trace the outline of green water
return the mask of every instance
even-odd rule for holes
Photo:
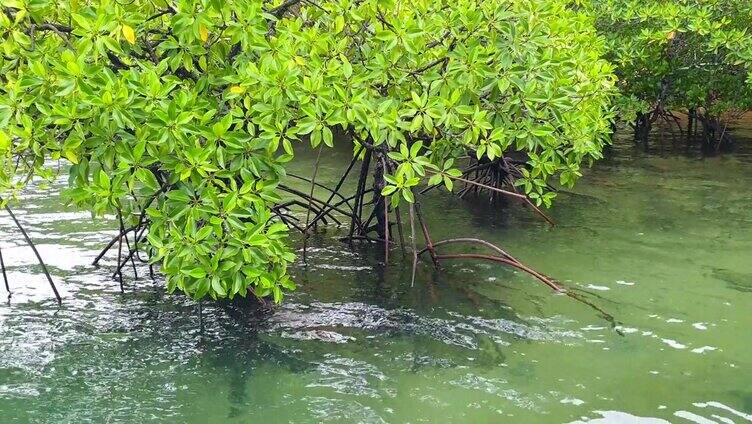
[[[338,229],[327,229],[313,239],[307,267],[298,263],[292,271],[300,287],[274,314],[266,315],[240,305],[206,305],[204,332],[200,333],[195,303],[162,293],[160,283],[126,274],[126,294],[122,294],[111,276],[115,256],[110,255],[99,270],[88,265],[106,240],[114,235],[112,221],[92,221],[86,213],[62,208],[58,195],[62,181],[49,190],[30,190],[16,210],[40,248],[65,298],[58,309],[35,261],[6,216],[0,214],[0,244],[8,266],[13,298],[0,305],[0,422],[115,422],[258,423],[357,422],[422,423],[655,422],[752,423],[752,155],[745,151],[705,158],[695,152],[663,147],[645,152],[623,142],[583,178],[574,195],[563,193],[551,214],[559,225],[552,229],[520,207],[504,211],[481,204],[431,195],[424,206],[434,237],[478,236],[500,244],[523,261],[559,279],[616,318],[616,330],[596,310],[550,290],[526,276],[498,266],[474,262],[446,262],[442,273],[421,262],[414,287],[410,283],[410,266],[396,249],[385,269],[380,249],[361,247],[353,250],[337,241]],[[327,152],[320,181],[333,182],[349,152]],[[311,162],[303,160],[297,165],[303,174]]]

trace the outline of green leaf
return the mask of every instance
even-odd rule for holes
[[[338,34],[344,30],[345,24],[345,20],[343,15],[338,15],[335,19],[335,34]]]
[[[397,187],[393,185],[387,185],[382,189],[381,194],[383,196],[388,196],[395,192],[397,189]]]
[[[153,173],[149,169],[145,168],[139,168],[135,174],[137,179],[153,192],[155,192],[160,189],[159,183]]]
[[[186,275],[199,279],[204,278],[206,275],[206,271],[202,268],[197,267],[189,270],[184,271]]]
[[[429,179],[428,184],[430,186],[434,186],[440,184],[442,181],[442,175],[440,174],[435,174]]]
[[[227,293],[220,280],[218,277],[214,277],[211,281],[211,286],[215,293],[217,293],[220,297],[224,297],[228,294]]]
[[[107,174],[103,169],[100,169],[98,174],[97,181],[98,185],[103,189],[106,190],[110,190],[111,186],[111,182],[110,178]]]
[[[407,188],[401,190],[402,195],[404,199],[410,203],[414,203],[414,196],[411,189]]]
[[[324,144],[330,147],[333,147],[333,136],[332,132],[328,127],[324,127],[322,130]]]
[[[0,131],[0,154],[9,150],[11,146],[11,140],[7,133],[3,131]]]

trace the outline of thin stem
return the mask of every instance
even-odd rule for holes
[[[315,203],[322,205],[322,208],[330,205],[323,201],[298,190],[284,185],[278,185],[279,189],[284,191],[295,195],[305,200]],[[345,216],[350,216],[350,213],[340,208],[336,207],[332,207],[332,210],[336,211]],[[340,223],[333,215],[329,214],[330,218],[339,224]],[[302,205],[306,208],[308,206]]]
[[[366,152],[361,167],[355,199],[353,219],[351,221],[349,236],[351,238],[354,236],[356,220],[360,222],[362,207],[364,190],[371,157],[371,150],[366,150]]]
[[[396,206],[395,210],[395,214],[397,225],[400,241],[400,245],[403,256],[403,258],[406,252],[405,249],[405,241],[403,233],[403,226],[402,224],[400,208]]]
[[[130,250],[129,244],[128,246],[129,252],[123,261],[119,259],[116,270],[111,277],[114,278],[121,274],[123,269],[129,261],[134,261],[134,257],[138,252],[134,250]],[[134,273],[136,272],[135,263],[134,264]],[[142,236],[145,231],[145,227],[142,231]],[[127,236],[126,238],[126,244],[128,241]],[[138,276],[136,273],[136,279]],[[153,279],[153,274],[152,277]]]
[[[466,243],[471,243],[480,244],[491,249],[495,251],[504,257],[508,259],[514,259],[512,256],[502,249],[495,245],[491,243],[481,239],[473,238],[455,238],[453,239],[448,239],[439,241],[433,244],[433,248],[443,245],[447,244]],[[424,252],[429,249],[425,249],[419,253]]]
[[[331,202],[335,196],[347,202],[347,199],[340,193],[327,186],[314,181],[312,179],[288,172],[287,171],[286,175],[293,178],[310,183],[331,193],[331,198],[327,202],[327,203]],[[345,203],[349,206],[349,203]]]
[[[531,275],[552,289],[558,292],[564,292],[565,290],[551,280],[518,262],[513,261],[508,259],[491,255],[479,254],[447,254],[445,255],[437,255],[438,260],[455,259],[482,259],[502,263],[512,267],[517,268]]]
[[[138,280],[138,274],[134,257],[135,250],[131,249],[131,246],[128,238],[126,234],[124,237],[129,254],[127,258],[126,257],[126,262],[130,259],[133,268],[134,274],[134,278]],[[135,243],[135,238],[134,241]]]
[[[198,305],[199,319],[200,329],[200,333],[203,337],[204,332],[204,328],[203,309],[203,301],[199,299]]]

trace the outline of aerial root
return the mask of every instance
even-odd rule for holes
[[[5,265],[2,253],[2,249],[0,247],[0,271],[2,271],[2,275],[4,280],[5,287],[8,294],[9,299],[12,295],[9,285],[9,282],[7,277]]]
[[[316,185],[315,181],[318,173],[319,167],[320,162],[321,152],[323,148],[323,144],[319,146],[319,147],[316,159],[313,176],[310,180],[311,184],[310,192],[308,197],[308,204],[306,216],[306,228],[303,234],[303,263],[307,263],[307,243],[309,235],[308,227],[309,228],[312,206],[314,199],[314,192]],[[332,191],[332,195],[336,192]]]
[[[62,303],[62,299],[52,279],[47,267],[33,242],[22,225],[8,205],[6,203],[5,209],[20,231],[26,242],[30,247],[35,255],[44,273],[59,305]],[[9,286],[7,280],[7,276],[5,273],[5,267],[3,262],[2,265],[3,276],[6,284],[6,288],[10,294]]]
[[[732,144],[733,140],[727,130],[729,122],[739,118],[739,112],[729,112],[722,117],[709,115],[702,113],[695,107],[689,108],[685,113],[687,117],[686,131],[682,125],[681,120],[675,113],[664,108],[660,102],[655,107],[646,113],[638,113],[635,122],[629,124],[634,132],[634,141],[643,143],[647,146],[648,137],[652,129],[654,123],[660,120],[668,124],[671,131],[676,134],[675,127],[678,131],[680,136],[686,138],[687,142],[698,139],[705,150],[716,152],[725,146]]]
[[[523,263],[498,246],[485,240],[474,238],[457,238],[433,241],[427,226],[423,219],[419,203],[415,203],[415,209],[417,218],[422,230],[426,245],[422,250],[416,252],[416,257],[425,253],[429,254],[436,269],[440,269],[441,261],[457,259],[478,259],[503,264],[522,271],[531,276],[557,293],[563,294],[572,299],[588,306],[597,311],[604,319],[610,323],[612,328],[616,328],[618,323],[613,316],[596,304],[571,290],[568,290],[556,280],[538,271]],[[492,251],[494,254],[474,253],[439,254],[435,249],[440,246],[452,245],[453,244],[466,244],[480,246]],[[413,282],[417,266],[415,261],[412,268]]]
[[[482,194],[487,195],[493,202],[505,198],[516,200],[531,208],[533,212],[543,219],[551,226],[555,226],[555,222],[548,216],[525,195],[516,191],[515,182],[524,175],[518,166],[524,163],[508,157],[502,157],[492,161],[485,160],[477,162],[465,169],[460,177],[451,177],[455,181],[464,185],[457,192],[457,196],[462,199],[471,194],[476,196]],[[438,185],[428,187],[420,191],[420,194],[424,194],[440,186]],[[548,187],[553,190],[553,187]]]
[[[459,259],[479,259],[491,261],[507,265],[520,270],[532,276],[553,290],[560,293],[567,292],[564,288],[552,278],[545,275],[531,268],[509,254],[498,246],[484,240],[475,238],[456,238],[452,239],[446,239],[431,243],[417,254],[429,252],[435,264],[438,265],[442,260]],[[495,255],[489,254],[463,253],[455,254],[437,254],[435,250],[437,247],[452,244],[470,244],[479,245],[494,251]],[[428,231],[424,228],[424,233]]]
[[[129,232],[136,230],[137,227],[133,226],[124,230],[119,230],[117,235],[111,239],[108,243],[100,252],[97,256],[92,263],[93,266],[98,266],[99,262],[114,245],[120,241],[122,237],[126,235]]]

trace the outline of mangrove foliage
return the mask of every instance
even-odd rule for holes
[[[381,239],[389,237],[385,215],[402,203],[414,203],[416,188],[422,184],[439,185],[452,192],[455,180],[466,180],[457,165],[464,158],[499,164],[505,171],[492,188],[521,197],[531,205],[549,205],[555,196],[549,181],[571,186],[581,174],[580,167],[598,157],[609,136],[615,80],[611,65],[602,58],[606,43],[596,34],[592,16],[563,0],[414,0],[262,1],[258,0],[88,1],[4,0],[0,23],[3,45],[0,108],[0,190],[13,195],[34,175],[52,177],[58,159],[71,162],[69,200],[98,214],[114,213],[120,223],[119,250],[123,250],[123,237],[130,251],[146,250],[165,276],[169,291],[180,290],[198,299],[253,295],[281,300],[284,292],[295,288],[285,269],[296,258],[287,242],[291,206],[305,206],[316,219],[339,212],[350,218],[351,239],[376,231]],[[319,150],[335,143],[351,143],[355,161],[362,161],[358,194],[336,206],[284,186],[285,164],[294,160],[296,146],[304,142]],[[363,211],[367,192],[380,225],[369,226]],[[374,172],[374,188],[366,188],[363,176]],[[282,199],[285,192],[301,197],[291,202]]]

